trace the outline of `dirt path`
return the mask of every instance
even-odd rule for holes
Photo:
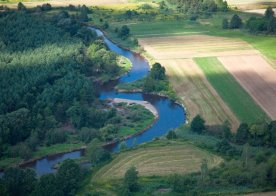
[[[157,117],[158,119],[158,115],[159,116],[157,111],[155,107],[153,105],[146,101],[130,100],[128,99],[114,98],[112,101],[116,103],[121,103],[123,102],[129,104],[127,105],[138,104],[143,106],[151,112],[152,112],[156,119]]]

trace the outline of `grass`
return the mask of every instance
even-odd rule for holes
[[[136,104],[127,106],[124,104],[119,104],[121,103],[117,104],[117,105],[119,109],[119,113],[122,118],[121,122],[119,126],[119,130],[117,136],[121,138],[130,135],[140,132],[144,130],[150,126],[153,122],[155,118],[153,114],[148,110],[144,107]]]
[[[131,61],[127,58],[123,56],[119,56],[117,59],[117,63],[121,70],[120,69],[120,74],[118,75],[122,75],[127,73],[131,69],[132,65]]]
[[[250,96],[239,84],[234,78],[223,66],[215,57],[208,57],[204,58],[194,58],[195,61],[203,71],[207,77],[208,80],[222,98],[225,101],[241,122],[246,122],[248,123],[257,122],[261,120],[268,119],[267,115],[263,111],[254,101]]]
[[[113,161],[102,168],[93,176],[93,181],[107,180],[114,179],[119,179],[123,177],[127,169],[131,167],[131,166],[135,166],[139,172],[139,176],[162,176],[175,173],[182,173],[182,174],[194,172],[199,171],[202,159],[206,159],[208,162],[210,168],[218,165],[222,160],[221,158],[187,143],[170,141],[161,142],[156,142],[142,146],[137,149],[127,151],[119,154]]]

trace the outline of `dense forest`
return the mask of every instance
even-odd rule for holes
[[[27,10],[23,4],[18,4],[18,11],[10,11],[2,12],[0,16],[0,26],[4,27],[0,33],[0,86],[0,157],[20,157],[24,159],[30,158],[32,153],[40,146],[66,142],[70,132],[90,138],[96,134],[94,128],[100,129],[113,122],[114,126],[119,123],[116,111],[97,100],[92,80],[100,80],[102,75],[107,75],[111,78],[117,76],[121,71],[116,60],[117,55],[109,51],[102,40],[97,38],[96,33],[80,24],[87,16],[87,8],[83,6],[75,9],[75,14],[70,15],[66,9],[50,14],[43,14],[44,6],[40,9]],[[109,119],[113,118],[117,118],[116,122]],[[95,135],[100,137],[100,131]]]

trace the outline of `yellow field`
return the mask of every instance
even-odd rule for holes
[[[196,147],[189,144],[185,144],[177,144],[158,147],[153,147],[141,148],[134,150],[126,152],[121,153],[110,163],[102,168],[97,172],[93,178],[93,182],[94,181],[113,179],[118,179],[123,177],[127,169],[128,169],[132,166],[135,166],[139,172],[139,176],[151,176],[156,175],[160,176],[165,175],[176,173],[189,173],[199,171],[202,160],[205,159],[208,161],[208,167],[211,168],[217,165],[222,162],[221,158],[210,153],[202,150]]]

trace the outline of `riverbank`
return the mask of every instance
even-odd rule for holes
[[[127,99],[115,98],[112,100],[112,102],[117,103],[121,103],[123,102],[128,104],[126,105],[131,105],[136,104],[141,105],[150,111],[155,117],[156,118],[158,118],[159,115],[156,109],[153,105],[146,101],[131,100]]]

